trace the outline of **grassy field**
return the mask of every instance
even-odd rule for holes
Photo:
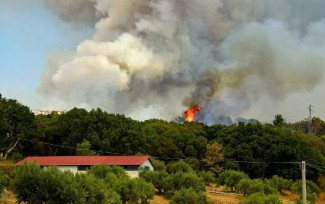
[[[230,193],[224,193],[208,191],[206,195],[210,201],[216,204],[237,204],[246,197],[243,196],[238,194]],[[297,199],[298,199],[300,195],[294,194],[288,191],[284,191],[282,196],[281,194],[280,197],[281,201],[285,204],[295,204]],[[5,190],[0,199],[0,204],[12,204],[16,203],[16,200],[12,192]],[[155,195],[153,200],[149,203],[154,204],[168,204],[169,202],[167,199],[162,196],[158,195]],[[325,192],[319,196],[319,199],[317,203],[318,204],[325,204]]]

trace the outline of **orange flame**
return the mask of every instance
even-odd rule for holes
[[[194,107],[185,111],[184,112],[184,116],[185,122],[194,122],[195,120],[195,113],[200,111],[200,107],[198,105],[194,105],[196,106],[192,106]]]

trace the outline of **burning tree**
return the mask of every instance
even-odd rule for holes
[[[197,105],[196,105],[191,108],[185,111],[184,112],[184,118],[185,122],[194,122],[195,120],[195,116],[196,112],[199,112],[200,111],[200,107]]]

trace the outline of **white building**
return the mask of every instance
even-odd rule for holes
[[[149,159],[151,157],[147,155],[145,156],[140,156],[134,155],[136,156],[48,156],[32,157],[28,157],[17,163],[18,165],[23,164],[27,162],[35,162],[41,166],[42,168],[46,168],[50,166],[57,166],[61,170],[68,170],[74,173],[84,172],[92,166],[97,165],[111,165],[119,166],[123,167],[128,175],[132,178],[139,176],[139,169],[142,167],[146,167],[150,170],[154,169]]]

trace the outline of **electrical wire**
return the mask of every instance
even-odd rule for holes
[[[47,145],[52,146],[69,149],[80,150],[85,150],[90,151],[95,153],[104,154],[117,155],[130,156],[135,154],[129,154],[113,152],[102,151],[85,149],[86,148],[80,148],[63,145],[62,145],[51,143],[35,140],[34,140],[23,138],[16,137],[16,138],[21,140],[30,142],[35,143],[39,143]],[[302,162],[292,161],[288,162],[276,161],[250,161],[240,160],[224,159],[224,160],[216,162],[217,163],[224,163],[228,162],[233,163],[237,163],[256,164],[299,164]],[[156,159],[171,160],[184,160],[187,158],[171,157],[166,157],[150,156]],[[204,161],[206,160],[202,159],[197,160],[199,161],[206,162]]]

